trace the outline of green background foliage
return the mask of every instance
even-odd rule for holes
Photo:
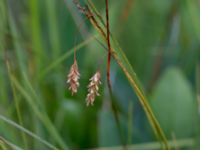
[[[0,145],[3,150],[12,147],[16,149],[80,149],[106,147],[112,149],[118,149],[114,146],[120,146],[123,142],[132,146],[136,149],[156,149],[159,145],[140,103],[121,69],[113,58],[111,65],[111,77],[114,99],[110,99],[106,81],[106,71],[107,55],[105,43],[99,43],[99,37],[87,18],[77,9],[71,0],[0,0]],[[118,41],[131,64],[141,83],[149,101],[150,105],[170,144],[174,147],[182,149],[199,149],[199,126],[200,90],[200,41],[200,0],[194,0],[123,0],[119,1],[109,0],[110,25],[111,33]],[[73,52],[76,48],[77,52],[77,60],[81,74],[79,92],[74,97],[67,89],[66,80],[68,72],[73,61]],[[93,107],[86,107],[85,101],[89,79],[97,69],[101,69],[102,81],[100,88],[101,96],[97,97]],[[104,19],[105,19],[105,6],[104,1],[92,0]],[[113,103],[116,107],[119,115],[120,131],[116,122],[112,107]],[[88,1],[80,1],[83,6]]]

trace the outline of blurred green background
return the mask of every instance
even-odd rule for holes
[[[0,0],[0,145],[2,149],[9,149],[10,145],[16,149],[40,150],[55,149],[83,149],[104,147],[104,149],[115,149],[124,143],[132,145],[136,149],[160,149],[159,144],[153,133],[142,107],[123,73],[113,59],[111,66],[111,78],[114,98],[111,102],[107,87],[106,78],[106,69],[107,53],[99,42],[92,37],[98,34],[90,24],[87,18],[78,11],[71,0]],[[174,149],[200,149],[200,124],[199,120],[200,104],[200,0],[110,0],[110,26],[113,36],[117,38],[142,84],[156,117]],[[73,61],[73,49],[77,49],[77,59],[81,75],[79,92],[73,97],[67,89],[66,80],[68,72]],[[101,68],[102,82],[100,89],[101,96],[97,97],[93,107],[86,107],[85,99],[87,94],[87,86],[89,79],[99,67]],[[93,0],[92,1],[105,19],[105,1]],[[120,131],[115,119],[111,103],[118,107]],[[88,1],[80,1],[83,6]]]

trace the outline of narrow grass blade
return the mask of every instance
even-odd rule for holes
[[[127,149],[134,150],[158,150],[162,149],[162,148],[159,142],[152,142],[150,143],[145,143],[139,144],[129,145],[128,144]],[[174,145],[174,141],[168,141],[170,147],[172,148],[176,148],[177,145],[181,150],[182,148],[185,149],[193,149],[195,144],[195,140],[193,139],[180,139],[179,141],[178,139],[176,145]],[[110,147],[94,148],[90,150],[123,150],[123,147],[122,146],[119,146],[115,147]]]
[[[59,53],[61,49],[59,37],[58,26],[57,22],[56,9],[55,5],[56,1],[55,0],[49,1],[50,0],[45,0],[47,15],[48,26],[49,28],[48,33],[49,31],[49,37],[51,46],[52,54],[53,58],[55,59],[57,58]]]
[[[199,25],[200,27],[200,21],[199,16],[200,18],[199,11],[197,1],[193,0],[187,0],[186,2],[189,15],[190,15],[191,23],[194,28],[196,34],[198,38],[199,41],[200,39],[200,30]]]
[[[4,73],[5,69],[3,62],[4,56],[5,58],[5,54],[4,52],[6,44],[5,37],[5,36],[7,32],[7,11],[5,1],[1,0],[0,3],[0,16],[1,20],[0,27],[0,43],[1,41],[0,48],[0,66],[1,64],[0,72],[0,76],[3,78],[0,78],[0,83],[1,87],[4,87],[0,89],[0,95],[2,104],[6,104],[8,102],[6,101],[8,98],[8,93],[6,92],[7,90],[6,85],[7,87],[7,83],[5,79],[6,77]]]
[[[61,49],[60,41],[59,36],[58,26],[57,11],[56,5],[57,1],[56,0],[48,1],[50,0],[45,0],[46,8],[47,13],[46,13],[48,24],[49,41],[50,45],[51,57],[52,58],[56,60],[59,56]],[[63,91],[64,89],[59,88],[62,81],[62,70],[61,66],[56,66],[58,67],[54,68],[54,70],[57,74],[55,79],[54,77],[54,89],[57,97],[60,99],[62,98],[64,91]]]
[[[16,150],[23,150],[23,149],[12,143],[4,138],[0,136],[0,146],[3,146],[3,148],[1,149],[5,150],[3,149],[7,150],[8,149],[4,146],[2,145],[4,142],[6,146],[7,144],[11,149]],[[1,143],[2,141],[2,144]]]
[[[40,137],[33,133],[23,127],[19,125],[13,121],[1,115],[0,116],[0,120],[1,120],[6,123],[14,127],[22,132],[23,132],[30,136],[31,137],[36,139],[47,146],[52,149],[57,150],[57,148],[51,144],[44,140]]]
[[[16,26],[16,22],[15,22],[13,14],[11,8],[8,8],[8,24],[10,28],[12,37],[14,39],[13,42],[15,52],[17,60],[17,63],[19,67],[20,72],[21,71],[25,71],[27,70],[26,67],[26,51],[24,51],[24,50],[21,43],[20,38],[21,38],[17,28]]]
[[[163,148],[168,149],[170,149],[165,135],[152,110],[144,93],[145,93],[139,81],[137,76],[127,58],[125,54],[121,48],[118,43],[112,35],[112,55],[115,60],[121,68],[124,73],[137,96],[146,114],[153,129],[156,136],[159,140],[163,142]],[[104,39],[105,43],[106,41],[106,36],[105,31],[104,33],[106,27],[105,26],[101,27],[98,23],[103,21],[102,19],[98,20],[99,16],[98,15],[96,19],[94,14],[91,15],[93,16],[89,18],[91,23],[94,27]],[[93,4],[92,7],[93,10],[97,11],[97,10]],[[106,24],[104,23],[100,23],[104,25]],[[91,11],[89,12],[93,12],[95,11]]]
[[[26,62],[25,64],[26,59],[23,50],[22,43],[21,45],[20,41],[17,41],[16,38],[20,38],[20,33],[19,35],[17,27],[16,25],[16,21],[15,23],[14,18],[12,10],[10,6],[8,4],[8,10],[7,8],[8,14],[8,23],[11,30],[12,37],[13,39],[14,49],[17,57],[17,61],[19,65],[19,69],[25,71],[26,69]],[[15,109],[16,109],[17,116],[19,123],[19,124],[23,126],[23,118],[20,109],[19,99],[16,93],[16,90],[13,85],[10,79],[11,88],[13,93]],[[25,149],[28,150],[28,142],[25,135],[22,132],[22,137]],[[10,65],[8,61],[9,60],[6,60],[6,64],[9,78],[11,78],[11,72]]]
[[[35,73],[33,74],[38,75],[39,75],[38,73],[41,68],[42,64],[43,66],[43,60],[48,56],[45,54],[44,47],[42,40],[42,35],[40,21],[40,17],[39,4],[40,6],[39,0],[30,0],[26,2],[30,3],[29,4],[30,12],[30,20],[31,26],[30,30],[31,36],[32,47],[32,51],[34,54],[31,59],[33,60],[35,67],[34,69]]]
[[[7,59],[6,62],[7,67],[8,75],[10,79],[11,88],[13,93],[14,103],[17,115],[18,120],[20,125],[23,126],[22,114],[21,113],[19,99],[16,93],[16,90],[11,80],[11,75],[12,75],[9,62],[8,61]],[[28,142],[24,133],[22,133],[22,136],[21,134],[24,144],[24,148],[27,150],[28,150]]]
[[[41,121],[44,125],[50,134],[51,134],[54,139],[62,148],[63,149],[67,150],[68,148],[67,146],[63,140],[60,136],[56,129],[46,114],[47,113],[42,113],[38,108],[33,99],[20,84],[15,78],[14,76],[11,76],[11,79],[16,88],[22,95],[23,97],[24,95],[25,101],[26,99],[29,105],[33,110],[36,115]]]

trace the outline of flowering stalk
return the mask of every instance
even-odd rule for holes
[[[90,80],[90,82],[88,86],[88,92],[86,100],[86,104],[87,106],[92,105],[93,105],[95,98],[95,97],[101,95],[98,93],[99,89],[99,84],[101,84],[100,78],[101,78],[100,72],[98,70]]]
[[[78,81],[80,78],[80,74],[78,68],[77,62],[76,59],[75,59],[73,64],[70,69],[68,76],[67,82],[69,85],[69,90],[71,90],[72,95],[75,93],[77,93],[77,90],[79,86],[79,81]]]

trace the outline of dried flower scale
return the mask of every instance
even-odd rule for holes
[[[78,81],[80,78],[80,74],[78,68],[77,62],[75,59],[74,62],[70,69],[68,76],[67,82],[69,85],[69,90],[71,90],[73,96],[74,93],[77,93],[77,90],[79,86],[79,81]]]
[[[100,72],[98,70],[90,80],[90,82],[88,86],[88,91],[89,93],[87,94],[86,103],[87,106],[92,105],[93,105],[94,101],[96,96],[99,96],[99,92],[98,94],[99,88],[99,84],[101,84],[100,78],[101,78]]]

